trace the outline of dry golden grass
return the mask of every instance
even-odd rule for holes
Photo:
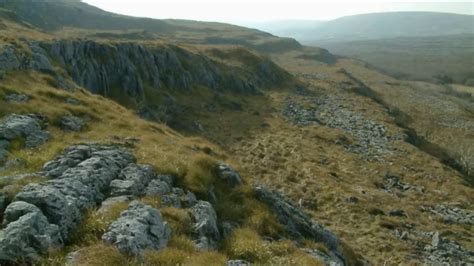
[[[472,191],[464,182],[458,173],[446,167],[435,158],[402,141],[392,143],[398,150],[395,154],[387,156],[382,163],[365,161],[358,155],[349,153],[334,142],[341,136],[351,137],[338,130],[320,126],[299,127],[288,124],[281,116],[282,105],[289,92],[276,90],[265,93],[265,106],[261,108],[261,119],[269,125],[264,129],[255,128],[248,134],[243,134],[241,138],[223,142],[236,162],[241,165],[245,175],[254,177],[254,181],[262,182],[285,193],[296,202],[300,202],[315,219],[333,231],[350,246],[344,252],[355,261],[358,257],[351,250],[364,255],[371,263],[382,264],[387,260],[386,254],[391,253],[390,262],[394,264],[407,263],[415,247],[395,236],[394,228],[404,229],[411,224],[415,224],[418,231],[438,231],[456,232],[463,236],[456,239],[467,248],[473,248],[469,231],[471,227],[462,225],[449,225],[420,211],[420,206],[437,204],[443,202],[458,202],[468,206],[473,202]],[[324,74],[327,80],[315,79],[304,79],[317,94],[328,94],[346,98],[344,104],[372,119],[383,123],[391,134],[403,132],[380,105],[370,99],[336,88],[339,84],[350,81],[338,70],[342,67],[347,68],[370,86],[380,92],[386,101],[392,103],[402,102],[401,89],[389,88],[385,82],[396,83],[397,81],[368,70],[361,65],[355,65],[345,61],[333,66],[328,66],[306,60],[296,60],[297,52],[273,56],[276,61],[292,73]],[[377,188],[376,184],[381,181],[386,173],[399,175],[404,182],[425,188],[425,192],[421,194],[413,191],[388,193]],[[373,208],[380,208],[387,212],[394,209],[403,209],[407,214],[407,218],[371,216],[368,211]],[[433,114],[429,108],[419,110],[410,110],[410,114],[418,116]],[[345,200],[352,195],[358,198],[358,203],[349,203]],[[246,114],[236,114],[238,121],[247,119]],[[306,98],[302,97],[298,100],[303,104]],[[216,131],[215,135],[219,136],[222,132]],[[440,137],[447,135],[439,131]],[[420,125],[425,123],[418,118]],[[463,134],[465,140],[470,138]]]

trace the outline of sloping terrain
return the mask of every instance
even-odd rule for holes
[[[366,40],[382,39],[404,37],[418,37],[468,34],[472,34],[473,28],[473,16],[447,13],[425,12],[387,12],[383,13],[375,13],[349,16],[336,19],[315,27],[312,35],[307,36],[307,40],[300,40],[305,43],[324,40],[343,41]]]
[[[361,59],[374,67],[399,79],[416,80],[435,82],[467,84],[472,85],[473,74],[472,65],[474,50],[474,17],[470,15],[463,15],[443,13],[417,12],[392,12],[390,13],[378,13],[357,15],[344,17],[322,23],[317,21],[311,22],[305,21],[288,24],[291,30],[282,31],[279,23],[256,25],[257,29],[263,29],[279,36],[294,38],[304,44],[322,47],[337,55]]]
[[[368,68],[357,60],[336,58],[323,49],[307,47],[296,49],[266,50],[266,56],[232,42],[211,45],[176,39],[160,40],[110,35],[112,31],[79,28],[67,29],[72,37],[66,37],[64,30],[43,32],[8,13],[2,20],[0,52],[0,201],[2,224],[0,236],[0,262],[8,264],[34,263],[49,265],[258,265],[333,265],[474,263],[472,168],[472,87],[444,86],[429,83],[400,81]],[[97,33],[101,35],[85,40],[75,39]]]
[[[328,48],[332,53],[344,56],[360,59],[392,76],[403,79],[448,83],[468,84],[472,85],[474,75],[472,67],[472,63],[474,59],[474,35],[470,34],[442,36],[418,37],[406,37],[361,41],[336,42],[332,41],[324,42],[317,42],[318,45]]]

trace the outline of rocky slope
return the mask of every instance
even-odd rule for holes
[[[473,197],[467,168],[457,168],[449,162],[458,162],[456,143],[469,147],[472,114],[468,100],[454,96],[446,88],[431,84],[403,83],[370,69],[353,60],[337,58],[317,48],[285,49],[263,56],[246,48],[233,46],[238,40],[230,38],[225,45],[196,45],[203,37],[187,43],[128,40],[125,34],[118,39],[106,34],[92,40],[68,38],[57,32],[30,34],[37,29],[7,21],[0,43],[0,205],[2,224],[0,231],[0,264],[98,265],[336,265],[473,263]],[[80,37],[98,33],[78,30]]]

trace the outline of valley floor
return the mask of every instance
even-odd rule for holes
[[[305,82],[305,86],[295,88],[291,91],[279,90],[269,91],[262,107],[257,113],[242,114],[241,120],[254,121],[255,126],[244,129],[239,128],[230,121],[222,121],[218,127],[242,136],[235,138],[213,134],[213,121],[203,121],[203,127],[209,129],[208,137],[223,145],[256,183],[263,183],[288,195],[320,222],[335,232],[360,254],[376,265],[413,263],[421,261],[441,261],[450,256],[467,258],[472,263],[474,211],[472,188],[460,173],[442,163],[439,159],[406,142],[407,135],[406,128],[400,127],[398,117],[392,115],[390,108],[400,108],[416,120],[412,124],[418,134],[424,134],[424,129],[431,127],[430,139],[441,146],[451,149],[461,141],[468,146],[472,144],[472,129],[469,125],[474,121],[473,115],[462,108],[470,103],[442,94],[442,86],[398,81],[362,67],[356,61],[342,60],[335,65],[329,66],[304,60],[298,60],[293,53],[280,56],[275,56],[274,60]],[[353,90],[359,86],[361,82],[394,106],[387,106]],[[436,119],[464,122],[462,127],[446,126]],[[422,91],[418,90],[418,86],[432,86]],[[464,136],[450,140],[446,135]],[[443,244],[434,243],[439,236]],[[444,105],[454,106],[448,110]]]

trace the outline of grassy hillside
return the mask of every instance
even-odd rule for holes
[[[448,36],[416,37],[404,37],[388,39],[361,41],[336,42],[330,41],[326,42],[322,41],[313,44],[329,49],[332,53],[360,59],[389,74],[402,79],[409,79],[433,81],[440,81],[440,77],[447,76],[454,82],[462,84],[467,83],[473,84],[474,72],[472,68],[472,62],[474,62],[474,35],[450,35]]]
[[[402,37],[418,37],[448,35],[466,34],[470,34],[474,31],[473,25],[474,17],[469,15],[462,15],[445,13],[425,12],[390,12],[386,13],[376,13],[357,15],[344,17],[327,22],[315,28],[313,32],[304,39],[300,39],[301,42],[319,41],[323,40],[330,41],[369,40]]]
[[[79,1],[71,0],[49,1],[23,0],[18,1],[5,0],[0,2],[0,8],[13,12],[13,18],[17,22],[25,22],[45,31],[54,32],[58,36],[89,38],[101,37],[119,39],[171,40],[177,42],[207,44],[241,45],[264,52],[269,52],[292,49],[300,49],[301,45],[293,39],[276,37],[268,33],[257,30],[221,23],[180,20],[165,20],[131,17],[107,12]]]
[[[287,41],[266,35],[246,35],[249,30],[217,24],[203,32],[200,24],[193,26],[187,21],[165,22],[192,30],[178,30],[170,34],[141,29],[91,29],[77,26],[45,30],[19,20],[15,13],[5,12],[0,21],[0,99],[0,150],[6,157],[0,168],[0,216],[6,223],[0,227],[0,244],[14,248],[0,250],[0,260],[12,261],[7,253],[28,248],[27,253],[39,250],[39,254],[25,258],[21,252],[15,262],[61,265],[71,262],[81,265],[226,265],[232,260],[243,260],[256,265],[368,265],[474,263],[473,208],[473,131],[472,87],[405,81],[388,76],[356,60],[335,57],[324,49],[309,47],[294,49]],[[130,155],[131,164],[149,164],[157,176],[152,180],[172,192],[143,196],[152,184],[146,184],[124,201],[113,203],[104,211],[104,200],[114,197],[112,183],[125,190],[138,179],[143,180],[142,172],[127,172],[121,165],[121,156],[109,151],[86,151],[93,143],[110,144]],[[3,129],[21,122],[7,123],[11,114],[26,115],[37,122],[37,130],[49,132],[47,142],[34,148],[27,148],[28,136],[10,137],[11,131]],[[122,224],[123,239],[110,245],[103,238],[121,218],[134,216],[126,211],[131,199],[149,206],[140,219]],[[64,217],[66,213],[79,219],[61,247],[49,249],[50,231],[65,224],[49,217]],[[171,232],[164,246],[150,245],[138,238],[148,234],[162,236],[159,226],[169,226]],[[39,208],[38,212],[11,211],[18,194]],[[100,189],[103,178],[113,175],[114,170],[121,172],[91,201],[87,201],[90,195]],[[120,249],[130,242],[136,247],[147,246],[141,256],[134,256]],[[84,144],[67,156],[51,161],[73,144]],[[158,211],[166,224],[155,224],[162,218],[148,219],[151,211]],[[79,131],[69,130],[78,120],[86,122]],[[80,2],[54,2],[57,7],[78,5]],[[209,207],[196,210],[196,200]],[[89,13],[102,17],[103,11],[94,10]],[[146,229],[131,231],[138,223]],[[7,245],[20,237],[18,246]],[[49,174],[49,166],[60,174]],[[265,55],[255,51],[260,46]],[[95,186],[83,186],[89,181]]]

